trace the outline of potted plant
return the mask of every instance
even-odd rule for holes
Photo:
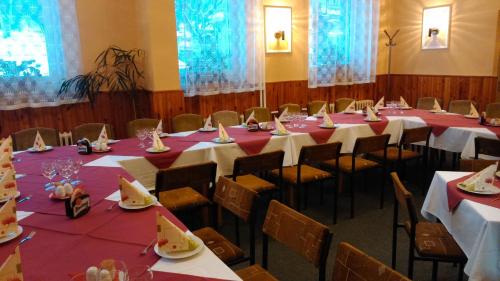
[[[111,93],[128,93],[132,101],[134,118],[137,118],[136,105],[137,95],[143,90],[144,80],[144,76],[143,65],[145,52],[141,49],[136,49],[126,50],[116,46],[111,46],[99,54],[95,61],[96,67],[94,71],[79,75],[64,81],[59,89],[58,96],[68,96],[75,99],[82,100],[88,99],[92,107],[96,100],[97,95],[102,91],[106,90]]]

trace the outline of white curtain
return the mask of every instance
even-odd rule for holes
[[[264,58],[263,35],[263,15],[262,0],[175,0],[178,51],[179,59],[179,69],[181,84],[186,96],[206,95],[255,91],[263,88],[263,64]]]
[[[59,99],[57,94],[63,80],[77,75],[80,71],[80,44],[77,19],[74,0],[0,0],[0,110],[5,110],[29,107],[53,106],[74,101],[70,99]]]
[[[308,65],[309,69],[308,82],[310,88],[323,87],[338,85],[345,85],[374,82],[376,77],[376,66],[379,24],[379,0],[310,0],[309,29],[309,58]]]

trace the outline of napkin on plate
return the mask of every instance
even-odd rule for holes
[[[323,116],[323,114],[327,112],[326,109],[326,103],[324,104],[323,105],[316,114],[318,116]]]
[[[22,271],[20,251],[19,250],[19,246],[17,246],[13,254],[9,255],[0,268],[0,280],[13,281],[22,281],[24,280]]]
[[[370,121],[378,121],[379,119],[374,112],[370,106],[367,106],[367,115],[366,119]]]
[[[323,115],[323,121],[322,126],[332,128],[330,127],[334,127],[334,123],[333,121],[327,113],[325,112]]]
[[[7,169],[4,173],[2,177],[0,179],[0,199],[11,198],[16,196],[17,194],[17,183],[15,177],[15,173],[13,169]]]
[[[230,138],[228,134],[221,123],[219,123],[219,141],[222,142],[226,142],[230,140]]]
[[[355,105],[355,101],[352,101],[354,102],[350,102],[352,103],[348,105],[343,112],[346,113],[354,113],[356,110]]]
[[[497,171],[498,162],[495,164],[493,164],[482,170],[478,172],[466,180],[458,184],[467,190],[470,191],[485,191],[487,188],[488,183],[486,183],[486,179],[488,178],[492,178],[495,176],[495,172]]]
[[[278,135],[285,135],[289,133],[288,131],[279,120],[278,118],[275,118],[275,128]]]
[[[2,177],[7,171],[11,169],[14,170],[14,167],[10,158],[8,154],[4,153],[0,153],[0,177]]]
[[[470,110],[469,115],[470,117],[479,118],[479,114],[477,110],[473,104],[471,102],[470,106]]]
[[[158,212],[157,213],[157,240],[159,251],[165,253],[172,253],[177,252],[194,250],[198,245],[189,236],[170,221]]]
[[[409,105],[401,95],[400,98],[400,106],[404,108],[406,108],[410,107]]]
[[[147,191],[140,188],[136,186],[131,183],[126,179],[119,175],[119,183],[120,197],[122,202],[127,205],[134,206],[142,206],[149,205],[154,202],[153,198]]]
[[[163,127],[162,120],[160,120],[156,128],[156,132],[159,136],[160,135],[163,133]]]
[[[280,121],[284,121],[286,117],[288,114],[288,107],[286,107],[283,111],[278,118]]]
[[[204,125],[203,129],[206,130],[211,130],[212,128],[211,116],[208,116],[208,117],[205,122]]]
[[[38,130],[34,141],[33,148],[33,150],[38,151],[42,151],[46,150],[46,146],[43,140],[43,139],[40,134]]]
[[[7,154],[11,160],[13,157],[13,146],[12,137],[10,136],[6,138],[1,140],[0,141],[0,154]]]
[[[97,140],[95,146],[97,150],[99,150],[104,151],[108,149],[107,142],[108,144],[108,138],[105,126],[104,125]]]
[[[377,111],[381,109],[383,106],[384,108],[384,97],[380,98],[379,100],[374,107],[375,111]]]
[[[442,111],[441,107],[438,102],[437,99],[434,99],[433,111],[439,112]]]
[[[14,198],[13,198],[9,200],[0,208],[0,222],[1,220],[0,229],[0,238],[2,238],[17,232],[18,226],[16,211],[16,202]],[[4,280],[5,279],[0,279],[0,280]]]
[[[253,119],[257,120],[255,118],[255,113],[253,110],[252,112],[247,119],[246,118],[245,124],[248,124],[249,121]]]
[[[161,140],[157,132],[155,131],[153,131],[153,141],[152,148],[156,151],[164,151],[166,148],[162,141]]]

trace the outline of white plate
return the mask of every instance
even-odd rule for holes
[[[40,151],[36,150],[32,147],[28,148],[27,151],[31,153],[42,153],[48,151],[53,150],[53,147],[48,145],[47,145],[45,149],[45,150]]]
[[[446,110],[437,111],[433,110],[430,110],[431,113],[440,114],[448,113],[446,111]]]
[[[22,234],[23,230],[22,226],[18,225],[17,231],[10,234],[4,237],[0,238],[0,244],[2,244],[6,242],[10,241],[16,238],[20,235]]]
[[[217,138],[212,139],[212,142],[220,144],[232,143],[236,140],[233,138],[229,138],[229,140],[224,142],[220,141],[220,140],[217,136]]]
[[[146,151],[150,153],[161,153],[166,152],[171,150],[171,148],[167,147],[164,148],[164,150],[156,150],[155,148],[151,147],[149,148],[147,148]]]
[[[479,119],[479,117],[477,117],[469,115],[464,115],[465,118],[470,119]]]
[[[334,126],[332,127],[325,126],[322,124],[320,124],[319,127],[325,129],[331,129],[338,128],[339,126],[338,124],[334,124]]]
[[[105,150],[97,150],[94,148],[92,148],[92,152],[97,153],[105,153],[111,151],[112,149],[113,148],[109,147]]]
[[[500,194],[500,188],[497,188],[497,187],[490,184],[486,185],[486,190],[482,191],[475,191],[468,190],[461,186],[460,182],[458,185],[457,183],[457,188],[466,192],[475,194],[488,195],[493,195]]]
[[[120,141],[121,140],[108,139],[108,140],[107,144],[110,145],[110,144],[114,144]],[[95,145],[97,142],[98,141],[94,141],[90,144],[93,146],[95,146]]]
[[[313,117],[318,118],[323,118],[325,117],[321,114],[322,115],[314,114]]]
[[[13,197],[5,197],[7,198],[0,199],[0,203],[6,202],[12,198]],[[16,196],[15,194],[14,198],[18,198],[20,195],[20,191],[17,191]]]
[[[159,251],[158,244],[156,243],[154,247],[154,250],[157,255],[164,258],[171,259],[181,259],[193,256],[197,254],[202,251],[205,247],[205,246],[202,240],[196,236],[187,234],[189,235],[188,236],[198,244],[198,247],[193,250],[189,251],[185,251],[172,253],[163,253]]]
[[[139,206],[135,205],[129,205],[125,204],[120,200],[118,203],[119,207],[120,207],[127,210],[135,210],[144,209],[154,205],[158,202],[157,198],[155,196],[151,195],[153,198],[154,199],[152,203],[147,205],[143,205]]]
[[[379,118],[376,120],[372,120],[365,118],[364,121],[369,122],[378,122],[383,120],[380,118]]]
[[[217,130],[217,128],[213,127],[211,129],[207,129],[203,128],[198,129],[198,131],[203,132],[212,132]]]
[[[276,131],[278,130],[273,130],[270,132],[272,135],[279,136],[285,136],[291,134],[288,132],[285,134],[281,134]]]
[[[161,138],[164,138],[169,136],[168,133],[163,133],[159,134],[160,139]]]

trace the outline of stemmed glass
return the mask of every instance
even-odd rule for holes
[[[308,116],[307,112],[301,112],[299,116],[301,122],[299,128],[304,128],[308,126],[306,124],[305,121],[306,120]]]
[[[55,186],[52,180],[57,174],[55,163],[51,161],[44,161],[43,163],[42,161],[41,167],[42,175],[48,179],[49,181],[50,182],[45,185],[45,190],[50,190],[55,188]]]
[[[62,183],[67,183],[71,182],[69,180],[72,174],[73,174],[73,170],[72,165],[70,159],[57,159],[55,163],[56,169],[59,175],[65,179],[65,180],[62,181]]]
[[[136,136],[138,137],[139,141],[139,147],[141,148],[145,148],[145,146],[144,142],[147,137],[147,133],[146,129],[138,129],[136,132]]]
[[[149,128],[151,129],[145,129],[147,138],[146,137],[146,141],[145,143],[146,147],[151,147],[153,143],[153,137],[155,130],[154,128]]]
[[[82,182],[81,181],[78,176],[80,169],[83,163],[83,160],[78,158],[79,159],[75,158],[76,159],[72,159],[71,163],[72,167],[73,175],[74,173],[75,179],[70,183],[74,186],[75,186]]]

